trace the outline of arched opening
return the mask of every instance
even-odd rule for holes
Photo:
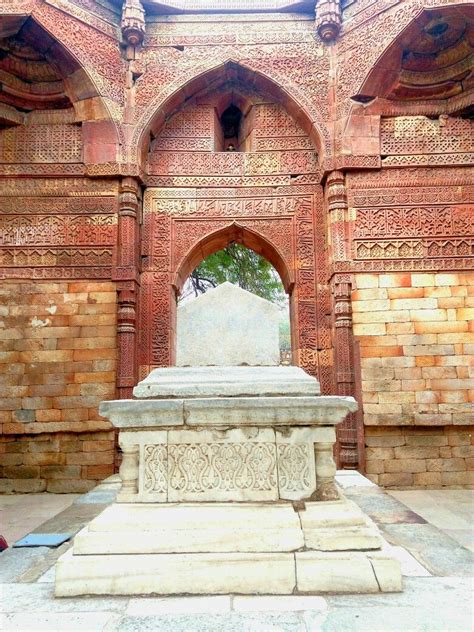
[[[186,281],[178,298],[178,321],[180,307],[194,300],[208,291],[228,282],[272,303],[278,307],[278,320],[280,359],[280,364],[291,364],[291,342],[289,308],[289,298],[285,291],[281,280],[275,268],[261,255],[243,245],[236,242],[232,242],[222,249],[215,252],[202,261],[191,273]],[[178,326],[177,331],[177,347],[179,356],[180,339],[180,331]]]
[[[296,326],[294,314],[293,295],[294,282],[286,263],[276,248],[260,235],[235,223],[225,229],[217,231],[204,238],[201,242],[191,249],[181,263],[175,277],[174,287],[177,306],[226,281],[230,282],[277,305],[280,311],[280,363],[291,364],[296,336]],[[174,309],[174,319],[176,319],[176,310]]]
[[[266,259],[276,270],[282,282],[285,292],[290,295],[294,285],[294,277],[282,255],[272,244],[261,235],[235,222],[225,228],[211,233],[205,237],[187,253],[179,265],[174,277],[173,284],[177,294],[180,294],[184,284],[192,272],[202,261],[215,252],[224,248],[232,243],[238,243],[252,250]]]
[[[0,25],[0,162],[12,163],[79,163],[94,164],[115,160],[118,145],[116,128],[102,99],[86,71],[66,48],[43,28],[33,17],[11,16],[3,19]],[[94,132],[99,126],[103,137],[106,129],[109,142],[98,144]]]
[[[107,118],[105,107],[100,111],[101,100],[98,93],[85,71],[67,50],[31,17],[10,16],[3,19],[0,28],[0,70],[2,74],[2,84],[0,88],[0,103],[2,124],[12,124],[23,122],[31,113],[55,110],[57,120],[61,111],[75,108],[71,116],[77,121],[85,120],[87,110],[93,109],[95,118]]]

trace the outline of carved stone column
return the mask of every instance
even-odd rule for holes
[[[327,501],[339,499],[339,494],[336,487],[335,481],[336,467],[333,455],[333,443],[314,443],[316,479],[316,491],[311,498],[318,501]]]
[[[332,261],[346,261],[348,258],[348,207],[344,173],[340,171],[334,171],[329,174],[326,183],[326,196],[328,208],[329,228],[331,255]]]
[[[342,20],[340,0],[318,0],[316,7],[316,30],[323,41],[329,43],[335,40],[341,28]]]
[[[138,493],[139,460],[139,445],[121,445],[122,455],[122,461],[119,472],[122,482],[121,493],[134,494]]]
[[[352,287],[350,275],[337,275],[333,279],[334,296],[335,334],[335,359],[337,394],[341,395],[354,396],[355,392],[354,357],[354,342],[352,328],[351,291]],[[357,419],[355,413],[350,413],[338,428],[339,461],[342,468],[355,469],[358,464],[358,442]]]
[[[140,202],[139,195],[140,190],[138,182],[132,178],[124,178],[121,183],[119,202],[117,248],[113,273],[113,279],[117,281],[118,297],[117,324],[118,348],[119,352],[117,374],[117,389],[119,398],[131,398],[133,386],[137,383],[136,338],[136,324],[137,318],[136,307],[138,288],[138,227]]]

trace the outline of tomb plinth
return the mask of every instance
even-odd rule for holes
[[[336,425],[357,408],[356,401],[348,397],[319,397],[319,383],[298,367],[239,367],[157,368],[134,389],[134,395],[140,399],[104,402],[99,411],[120,429],[119,442],[124,455],[121,471],[123,487],[118,497],[119,502],[252,501],[299,500],[321,497],[337,499],[338,495],[334,482],[335,466],[332,456]]]
[[[401,590],[400,565],[383,550],[383,540],[372,521],[336,487],[333,453],[335,426],[358,407],[352,397],[321,396],[318,381],[296,366],[203,366],[156,369],[133,389],[135,399],[103,402],[99,412],[118,428],[123,458],[120,472],[122,487],[116,501],[76,536],[73,548],[57,562],[56,593],[59,597],[83,594],[255,594],[281,594],[325,592],[369,592]],[[245,292],[246,307],[258,321],[259,308],[266,318],[271,312],[263,301]],[[241,289],[221,289],[226,300],[221,309],[232,309],[228,298],[242,299]],[[249,335],[234,326],[222,332],[217,343],[225,345],[227,337]],[[266,343],[273,347],[267,357],[275,357],[275,337],[269,336],[260,344],[259,353],[265,353]],[[206,310],[220,296],[219,288],[201,303]],[[203,317],[194,305],[198,320]]]

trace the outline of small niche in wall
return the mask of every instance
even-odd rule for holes
[[[222,132],[222,145],[219,149],[222,151],[232,152],[233,151],[240,151],[241,135],[241,124],[243,116],[241,110],[232,103],[222,114],[220,118],[220,124]]]

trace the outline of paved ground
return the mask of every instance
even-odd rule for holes
[[[66,509],[81,495],[77,494],[61,494],[41,493],[39,494],[21,494],[0,496],[0,534],[4,536],[9,544],[13,543],[29,533],[47,520]]]
[[[92,597],[53,599],[54,561],[69,545],[65,544],[57,549],[38,548],[10,549],[0,555],[0,629],[6,632],[11,630],[31,631],[38,630],[59,631],[80,630],[84,632],[146,631],[187,632],[306,632],[310,631],[343,632],[401,631],[408,632],[470,632],[473,628],[473,555],[461,542],[472,547],[472,516],[474,509],[474,491],[414,491],[385,493],[358,474],[341,473],[339,481],[347,496],[359,504],[376,522],[402,563],[404,578],[404,593],[395,594],[335,596],[247,597],[232,596],[164,598]],[[0,497],[1,531],[21,536],[35,527],[35,532],[75,531],[88,522],[113,500],[118,485],[111,480],[83,496],[56,496],[51,494]],[[37,526],[41,518],[50,518],[43,525]]]
[[[389,492],[392,496],[396,498],[422,517],[465,547],[474,552],[474,490],[408,490]]]

